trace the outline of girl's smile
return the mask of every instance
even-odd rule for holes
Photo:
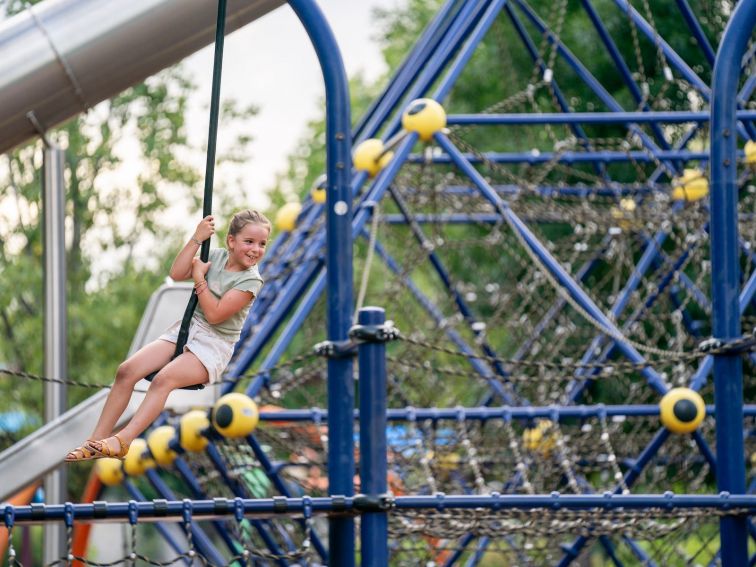
[[[249,223],[241,229],[239,233],[227,236],[227,245],[229,252],[229,257],[225,269],[231,271],[238,271],[245,270],[258,263],[264,256],[269,235],[269,231],[266,226],[256,223]]]

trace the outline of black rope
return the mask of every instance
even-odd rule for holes
[[[220,103],[220,93],[223,51],[225,34],[226,6],[227,0],[218,0],[218,10],[215,41],[215,50],[212,85],[207,155],[203,203],[203,218],[212,214],[212,201],[218,124]],[[173,359],[181,355],[188,339],[189,327],[198,302],[198,296],[193,293],[190,298],[183,317],[176,344]],[[208,237],[201,245],[200,259],[204,262],[208,262],[210,247],[210,240]],[[181,389],[194,390],[204,389],[203,383],[198,385],[187,386]],[[146,377],[147,381],[152,381],[157,371]]]

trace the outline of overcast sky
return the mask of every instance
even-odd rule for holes
[[[318,101],[324,94],[322,74],[310,41],[295,14],[288,6],[282,6],[273,12],[235,32],[227,37],[224,47],[222,97],[232,96],[244,105],[254,103],[261,110],[252,123],[251,159],[243,169],[247,194],[252,206],[266,206],[260,192],[272,185],[276,172],[284,168],[287,157],[304,131],[307,121],[319,115]],[[386,71],[377,45],[373,39],[376,27],[370,16],[375,7],[391,8],[403,4],[405,0],[321,0],[319,3],[333,30],[340,47],[348,76],[361,72],[368,79],[376,78]],[[205,146],[207,138],[209,98],[212,74],[213,45],[185,59],[185,63],[199,86],[190,115],[189,134],[194,145]],[[219,131],[219,146],[232,137],[230,131]]]

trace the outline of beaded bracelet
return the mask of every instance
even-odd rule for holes
[[[190,240],[199,246],[201,246],[202,242],[195,237],[193,235],[190,239]]]
[[[194,290],[196,295],[198,295],[205,290],[207,285],[207,280],[202,280],[204,281],[199,282],[194,285]]]

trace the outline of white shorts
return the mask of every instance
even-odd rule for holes
[[[207,324],[193,317],[190,325],[188,336],[184,351],[191,351],[207,369],[209,377],[209,383],[214,384],[220,382],[223,374],[232,356],[234,347],[237,339],[223,336],[218,333]],[[177,344],[178,336],[181,325],[180,319],[168,328],[158,339]]]

